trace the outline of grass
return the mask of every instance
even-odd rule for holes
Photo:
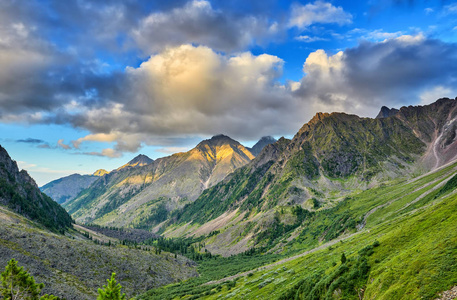
[[[384,205],[369,217],[364,231],[323,250],[317,251],[264,271],[254,271],[236,280],[216,285],[202,285],[202,283],[227,275],[244,271],[279,258],[279,256],[258,256],[254,259],[234,257],[225,260],[199,263],[200,278],[190,280],[185,283],[166,287],[146,293],[139,299],[257,299],[307,299],[308,295],[314,295],[314,299],[359,299],[359,295],[363,294],[364,299],[434,299],[440,292],[448,289],[457,284],[457,195],[453,192],[456,186],[455,171],[457,163],[416,180],[395,182],[362,192],[347,198],[333,208],[316,212],[312,219],[306,219],[300,228],[303,234],[286,245],[283,256],[313,248],[329,237],[334,237],[356,231],[352,222],[360,223],[367,212],[376,207]],[[405,208],[407,204],[426,192],[431,192],[419,201]],[[447,178],[452,178],[447,183],[433,191],[431,190]],[[349,260],[344,264],[340,263],[342,252]],[[369,247],[379,242],[378,247]]]

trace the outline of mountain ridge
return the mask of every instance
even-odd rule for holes
[[[331,207],[343,199],[349,193],[355,189],[364,189],[375,186],[383,182],[423,170],[434,169],[457,157],[457,142],[452,132],[456,131],[454,127],[457,111],[457,100],[449,99],[441,99],[427,107],[402,107],[396,114],[386,118],[370,119],[342,113],[317,113],[309,122],[303,125],[290,142],[284,139],[266,147],[252,162],[239,169],[217,185],[207,190],[194,202],[188,205],[161,229],[165,236],[175,237],[208,234],[212,231],[222,231],[211,239],[214,246],[209,246],[208,250],[225,255],[235,254],[244,251],[262,241],[250,243],[245,239],[227,240],[227,236],[247,227],[249,222],[258,223],[246,235],[253,234],[259,236],[260,232],[268,231],[268,224],[274,221],[275,208],[298,205],[309,211]],[[428,162],[435,153],[431,149],[449,154],[431,166]],[[437,145],[445,139],[447,147],[439,150],[433,145]],[[229,249],[220,249],[222,240],[232,245]],[[230,216],[233,212],[244,217],[240,220]],[[221,225],[215,226],[208,226],[216,220]],[[223,227],[227,224],[234,227]]]
[[[36,183],[30,175],[24,170],[19,171],[17,164],[9,155],[6,150],[0,145],[0,204],[4,205],[26,217],[39,223],[50,230],[63,232],[72,226],[72,220],[69,214],[59,205],[46,195],[40,191]]]
[[[219,182],[229,173],[253,159],[254,157],[245,147],[238,142],[224,135],[217,135],[209,139],[204,140],[187,152],[174,154],[170,156],[157,159],[149,164],[132,168],[121,168],[109,173],[92,184],[90,189],[82,192],[77,199],[65,204],[66,209],[80,221],[85,222],[99,222],[103,224],[114,224],[121,225],[135,223],[140,224],[155,223],[163,220],[163,215],[197,198],[203,190]],[[124,218],[119,221],[117,215],[112,211],[116,212]],[[141,211],[140,217],[136,211]]]

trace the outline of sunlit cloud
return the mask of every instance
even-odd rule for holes
[[[298,4],[294,4],[291,8],[291,17],[289,21],[289,27],[296,27],[300,29],[303,29],[308,26],[315,23],[334,23],[339,25],[343,25],[352,23],[352,14],[345,12],[341,6],[337,7],[333,6],[331,3],[322,1],[316,1],[313,3],[309,3],[305,5]]]

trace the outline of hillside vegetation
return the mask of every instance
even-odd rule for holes
[[[142,295],[139,299],[258,299],[435,299],[440,293],[457,285],[457,161],[436,171],[412,180],[399,180],[349,196],[339,205],[332,209],[317,212],[304,226],[299,227],[299,234],[291,239],[282,234],[279,238],[284,245],[277,254],[289,257],[271,264],[206,284],[196,284],[193,279],[187,283],[153,290]],[[266,253],[264,257],[274,261],[279,257]],[[342,222],[338,216],[342,216],[354,222]]]
[[[25,170],[19,170],[15,161],[13,161],[5,149],[0,146],[0,205],[4,205],[26,217],[37,222],[50,230],[62,232],[71,227],[72,219],[68,213],[58,204],[46,195],[41,192],[33,179],[28,174]]]

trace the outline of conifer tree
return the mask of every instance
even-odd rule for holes
[[[98,289],[99,297],[98,295],[97,300],[126,300],[125,292],[123,295],[121,292],[122,287],[115,279],[115,273],[112,273],[111,279],[107,280],[108,284],[103,286],[103,289]]]
[[[5,271],[1,273],[0,278],[1,284],[0,291],[0,295],[6,300],[56,300],[60,298],[52,295],[46,295],[39,297],[42,288],[44,288],[44,283],[36,283],[34,279],[23,267],[19,267],[15,259],[11,259],[5,268]]]

